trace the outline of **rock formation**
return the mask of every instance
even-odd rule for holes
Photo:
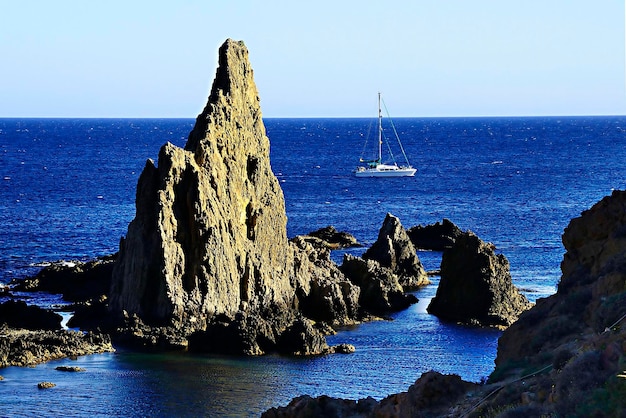
[[[294,398],[288,406],[268,410],[263,417],[345,416],[360,417],[404,416],[477,416],[502,417],[525,416],[623,416],[626,406],[626,373],[623,366],[626,353],[626,240],[626,191],[615,191],[610,195],[570,222],[562,237],[566,251],[561,267],[563,274],[556,294],[540,300],[504,331],[499,341],[495,370],[485,385],[472,385],[453,378],[430,373],[424,374],[406,394],[392,395],[378,403],[370,398],[357,401],[351,401],[326,397],[311,398],[306,396]]]
[[[424,226],[420,225],[415,226],[408,229],[407,233],[413,244],[416,248],[424,250],[443,251],[447,248],[451,248],[457,237],[464,232],[450,220],[444,218],[442,222]]]
[[[400,284],[406,290],[414,290],[430,283],[427,274],[418,257],[415,248],[398,218],[388,213],[379,231],[377,241],[364,253],[363,258],[367,260],[376,260],[381,266],[389,268],[393,273],[397,275]]]
[[[359,305],[368,312],[378,315],[384,315],[391,312],[405,309],[412,304],[417,302],[417,298],[411,294],[406,294],[396,275],[390,268],[381,266],[377,261],[371,260],[366,260],[349,254],[345,254],[341,267],[341,271],[355,284],[360,288]]]
[[[16,328],[32,330],[56,330],[61,329],[61,325],[62,319],[61,315],[37,306],[29,306],[23,301],[10,300],[0,304],[0,323],[12,328]]]
[[[61,328],[62,317],[57,313],[35,306],[28,306],[25,302],[10,300],[0,305],[0,367],[17,366],[32,366],[44,362],[56,359],[113,351],[110,336],[98,333],[87,333],[63,330]]]
[[[574,338],[580,339],[582,334],[603,334],[605,347],[616,339],[623,341],[625,329],[619,321],[626,313],[626,195],[626,191],[614,191],[612,195],[603,199],[577,218],[573,219],[565,230],[562,239],[566,252],[561,263],[562,275],[556,294],[538,301],[533,309],[520,316],[519,320],[502,335],[499,342],[496,363],[500,367],[518,361],[528,361],[542,355],[550,358],[559,347],[575,353],[575,348],[563,346]]]
[[[444,252],[441,264],[441,279],[436,295],[426,310],[443,319],[480,325],[505,327],[511,325],[523,311],[528,309],[531,305],[512,283],[508,261],[504,255],[495,253],[493,244],[483,242],[474,234],[469,231],[457,237],[453,246]]]
[[[73,302],[97,299],[104,295],[108,294],[111,282],[111,275],[115,261],[116,255],[103,257],[87,262],[74,261],[70,262],[66,261],[55,262],[45,267],[34,276],[18,281],[12,281],[12,291],[41,291],[63,295],[64,300]]]
[[[310,232],[307,236],[318,238],[322,240],[327,243],[330,248],[340,248],[361,247],[356,238],[352,235],[346,232],[341,231],[337,231],[335,227],[331,226],[326,226],[328,227],[321,228],[315,231]]]
[[[341,310],[341,319],[328,315],[325,319],[331,322],[344,322],[357,310],[353,305],[358,289],[339,274],[320,267],[313,250],[305,251],[287,240],[284,198],[278,182],[271,170],[269,158],[269,143],[262,120],[258,94],[245,45],[228,39],[220,49],[217,73],[206,107],[198,117],[184,150],[168,143],[161,148],[157,166],[149,159],[138,181],[135,219],[130,223],[126,238],[121,240],[118,262],[114,268],[110,296],[110,311],[119,318],[130,318],[154,327],[165,326],[184,337],[194,334],[194,341],[207,341],[199,333],[222,335],[225,331],[235,344],[249,354],[260,354],[272,349],[281,341],[280,335],[296,322],[301,300],[311,304],[312,292],[332,294],[331,299]]]
[[[261,415],[266,418],[345,417],[361,418],[376,417],[429,417],[462,416],[462,411],[455,408],[456,403],[466,395],[469,390],[476,389],[478,385],[462,381],[458,375],[444,375],[432,371],[423,374],[406,392],[392,395],[378,402],[372,398],[361,399],[357,401],[340,399],[323,396],[315,398],[306,395],[295,398],[285,407],[272,408]]]
[[[57,330],[51,331],[18,329],[1,326],[0,331],[0,368],[12,366],[33,366],[40,363],[58,359],[114,351],[109,335],[90,332],[86,333],[75,331]]]

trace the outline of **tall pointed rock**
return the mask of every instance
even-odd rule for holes
[[[294,251],[287,239],[284,197],[270,166],[269,143],[262,120],[258,94],[245,44],[228,39],[219,50],[219,66],[207,105],[198,117],[184,150],[168,143],[161,148],[157,166],[149,159],[138,181],[136,201],[136,216],[129,226],[127,235],[120,245],[119,258],[113,273],[110,308],[114,314],[136,314],[146,323],[183,329],[185,334],[206,329],[208,323],[217,316],[231,318],[239,311],[254,313],[292,311],[297,303],[295,292],[299,278],[294,275]]]

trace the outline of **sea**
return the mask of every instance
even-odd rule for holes
[[[353,174],[373,120],[368,118],[305,119],[264,119],[271,146],[271,166],[283,189],[286,205],[289,238],[330,225],[353,234],[366,247],[374,242],[387,212],[397,216],[406,228],[440,222],[445,218],[491,243],[509,260],[513,283],[532,301],[554,294],[560,277],[560,265],[564,252],[560,237],[570,220],[616,189],[626,188],[626,116],[596,117],[411,118],[393,120],[411,164],[419,170],[413,178],[356,178]],[[254,358],[180,353],[139,353],[124,351],[54,361],[31,368],[0,368],[0,416],[186,416],[233,417],[258,416],[268,408],[284,405],[298,395],[380,399],[407,390],[425,371],[459,374],[465,380],[481,382],[493,371],[500,331],[470,327],[442,321],[425,311],[436,290],[439,277],[433,276],[433,284],[415,293],[420,302],[386,320],[365,323],[328,337],[329,344],[349,343],[356,347],[355,354],[297,358],[269,355]],[[0,120],[0,284],[33,274],[50,262],[86,260],[115,252],[135,213],[134,201],[137,180],[148,158],[156,160],[160,148],[166,141],[183,147],[195,119],[4,119]],[[17,294],[29,303],[56,308],[63,302],[57,297],[43,294]],[[439,270],[442,253],[435,251],[417,252],[426,270]],[[362,254],[364,248],[333,251],[332,258],[340,264],[344,253]],[[54,370],[59,365],[80,366],[85,372],[65,373]],[[53,389],[37,390],[38,381],[55,382]]]

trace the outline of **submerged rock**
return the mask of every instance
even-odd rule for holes
[[[493,244],[483,242],[474,234],[469,231],[457,237],[454,246],[444,252],[441,264],[441,279],[436,295],[426,310],[443,319],[476,325],[505,327],[511,325],[518,317],[520,313],[530,308],[531,304],[512,283],[508,261],[504,255],[495,253]]]
[[[404,290],[414,290],[430,283],[428,276],[406,231],[398,218],[388,213],[379,231],[377,241],[364,253],[363,258],[377,261],[381,266],[389,268],[397,277]]]
[[[280,336],[296,323],[301,305],[309,305],[323,293],[340,309],[324,311],[325,320],[337,323],[355,320],[354,287],[337,269],[327,268],[314,251],[306,250],[287,240],[284,196],[270,166],[269,147],[247,49],[242,42],[227,40],[219,50],[219,65],[207,105],[198,117],[184,150],[168,143],[161,148],[157,166],[149,159],[138,181],[135,218],[129,225],[127,236],[121,240],[118,260],[113,271],[109,308],[111,313],[120,320],[136,316],[146,326],[165,327],[181,338],[193,337],[195,348],[202,343],[215,350],[222,351],[209,336],[220,335],[227,337],[223,344],[236,352],[260,355],[283,341]]]

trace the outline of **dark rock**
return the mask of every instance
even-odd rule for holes
[[[309,319],[302,317],[293,318],[290,323],[278,323],[274,321],[269,321],[257,316],[248,316],[243,311],[236,315],[235,321],[228,318],[218,319],[205,330],[196,332],[189,337],[189,350],[199,352],[216,352],[225,354],[240,353],[248,355],[257,355],[269,352],[278,352],[282,354],[300,356],[325,354],[335,352],[326,344],[325,335],[330,331],[321,324],[315,324]]]
[[[21,328],[31,330],[53,330],[60,329],[62,319],[61,315],[37,306],[29,306],[23,301],[10,300],[0,305],[0,324],[4,323],[13,328]]]
[[[53,263],[45,267],[35,276],[14,282],[13,291],[42,291],[57,294],[62,294],[64,299],[72,302],[85,301],[92,298],[97,298],[108,293],[111,282],[111,275],[117,254],[103,257],[87,262],[74,261],[70,262],[65,261]]]
[[[330,260],[330,251],[324,247],[317,247],[310,245],[310,242],[302,237],[295,237],[292,242],[306,259],[318,268],[306,285],[295,289],[299,302],[299,308],[301,313],[317,322],[323,321],[336,326],[350,324],[359,318],[360,310],[359,300],[360,288],[347,279],[335,263]]]
[[[322,396],[314,398],[308,395],[304,395],[293,399],[286,407],[272,408],[262,414],[262,418],[311,418],[316,417],[333,418],[352,417],[350,418],[368,417],[377,402],[372,398],[363,399],[358,401],[333,398],[326,396]]]
[[[189,343],[187,339],[179,335],[172,327],[162,326],[163,327],[147,325],[136,315],[126,315],[122,324],[117,329],[111,330],[112,338],[115,344],[139,351],[151,351],[155,349],[168,351],[171,350],[180,350],[188,348]]]
[[[467,392],[478,387],[476,384],[463,381],[458,375],[445,375],[431,371],[423,374],[414,384],[410,386],[407,392],[392,395],[384,399],[374,408],[372,416],[381,417],[427,417],[450,416],[455,410],[454,406],[462,399]]]
[[[67,326],[71,328],[79,328],[85,330],[95,330],[99,329],[112,330],[118,322],[109,317],[108,306],[108,299],[104,294],[97,299],[93,299],[83,302],[76,303],[68,307],[73,313],[73,316],[68,321]]]
[[[30,366],[49,361],[64,358],[71,358],[84,355],[114,351],[109,335],[62,330],[50,331],[35,331],[3,327],[0,331],[0,367],[19,366]]]
[[[456,375],[445,375],[435,372],[425,373],[409,388],[408,392],[392,395],[378,402],[372,398],[367,398],[356,401],[333,398],[326,396],[314,398],[307,395],[295,398],[285,407],[272,408],[261,415],[265,418],[346,417],[358,418],[377,417],[428,417],[463,416],[454,406],[471,390],[476,389],[478,385],[466,382]]]
[[[454,246],[444,252],[441,265],[441,280],[436,293],[427,310],[442,319],[486,326],[509,326],[516,320],[521,312],[528,309],[531,305],[512,283],[508,261],[504,255],[496,255],[494,245],[483,241],[469,231],[457,237]]]
[[[357,349],[351,344],[343,343],[336,346],[331,347],[332,351],[335,353],[346,354],[350,354],[354,353]]]
[[[360,288],[359,304],[368,312],[380,315],[404,309],[418,301],[413,294],[405,294],[403,288],[400,284],[397,276],[389,268],[383,267],[376,261],[372,260],[366,260],[349,254],[345,254],[340,269],[350,280]]]
[[[620,329],[624,329],[619,321],[626,315],[626,291],[624,287],[626,280],[626,191],[614,191],[611,196],[606,197],[578,217],[571,220],[563,235],[563,241],[566,251],[561,264],[562,274],[557,293],[547,298],[540,299],[531,310],[520,316],[519,320],[505,332],[499,340],[496,364],[500,368],[520,360],[536,358],[540,355],[546,356],[564,349],[573,351],[569,344],[584,334],[600,335],[605,339],[601,344],[609,347],[615,340],[621,345]]]
[[[77,366],[57,366],[55,369],[55,370],[65,372],[81,372],[85,371],[85,369]]]
[[[361,247],[361,245],[354,236],[346,232],[341,232],[336,230],[334,226],[329,226],[310,232],[308,235],[312,237],[318,238],[329,244],[332,248],[340,248]]]
[[[282,354],[301,356],[325,354],[329,352],[330,349],[323,334],[318,331],[310,320],[302,318],[297,320],[281,334],[278,344],[278,348]]]
[[[626,406],[623,360],[626,355],[626,289],[626,191],[616,191],[570,223],[564,234],[563,241],[567,251],[562,264],[563,275],[556,294],[537,301],[536,305],[522,313],[517,321],[504,331],[499,341],[496,368],[486,384],[478,385],[460,381],[458,377],[446,377],[430,372],[422,376],[407,392],[389,396],[379,402],[372,400],[367,403],[324,397],[313,398],[306,396],[295,398],[286,407],[272,408],[262,416],[269,417],[307,417],[314,416],[357,417],[526,416],[623,416]]]
[[[52,388],[56,386],[57,385],[51,382],[41,382],[37,384],[38,389],[47,389]]]
[[[399,219],[391,214],[387,214],[379,233],[377,240],[363,255],[364,259],[377,261],[381,266],[389,268],[392,272],[398,276],[399,283],[401,284],[405,291],[414,290],[430,283],[427,275],[417,255],[416,250],[408,236]]]
[[[420,225],[415,226],[408,229],[407,233],[414,246],[419,249],[437,251],[443,251],[448,248],[452,247],[457,237],[461,235],[464,232],[450,220],[444,218],[442,222],[424,226]]]

